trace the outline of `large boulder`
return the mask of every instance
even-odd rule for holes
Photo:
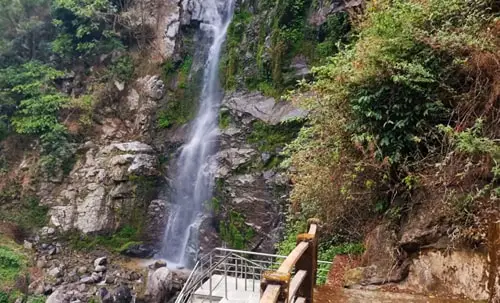
[[[363,273],[363,278],[360,284],[381,284],[389,282],[398,282],[402,280],[406,277],[409,263],[406,260],[406,253],[398,249],[398,238],[394,230],[392,229],[390,224],[382,224],[373,229],[366,237],[364,245],[366,249],[362,257]]]
[[[79,283],[70,283],[72,284],[67,284],[59,287],[53,292],[50,295],[45,302],[48,303],[59,303],[80,302],[87,302],[90,298],[88,293],[82,293],[79,289]]]
[[[151,76],[146,76],[137,80],[138,84],[142,87],[141,91],[148,97],[155,100],[159,100],[164,96],[165,92],[165,86],[163,82],[160,78],[159,76],[155,75]]]
[[[171,271],[166,267],[161,267],[153,271],[150,271],[147,282],[146,294],[147,302],[154,303],[158,303],[165,302],[172,294],[172,285],[173,275]]]
[[[41,203],[50,206],[50,224],[65,231],[76,229],[84,233],[108,232],[125,223],[137,207],[142,207],[141,201],[147,198],[140,195],[146,195],[146,190],[154,190],[154,188],[146,188],[141,182],[145,180],[154,180],[160,176],[158,159],[152,147],[144,143],[136,141],[114,143],[104,146],[98,146],[89,142],[85,144],[86,153],[76,164],[74,169],[62,184],[44,183],[40,192]],[[140,192],[136,188],[140,186]]]
[[[118,303],[128,303],[133,302],[133,297],[130,288],[126,285],[123,284],[114,290],[113,295],[113,302]]]
[[[446,296],[452,295],[456,296],[465,297],[474,300],[482,300],[487,301],[489,296],[487,287],[488,275],[488,264],[486,256],[478,252],[473,252],[455,251],[448,253],[437,251],[431,251],[421,254],[412,261],[407,279],[400,287],[405,288],[418,293],[431,293]]]
[[[227,96],[223,101],[223,105],[231,110],[237,116],[249,115],[255,119],[259,119],[269,124],[274,125],[292,119],[302,118],[307,115],[307,111],[294,107],[292,103],[284,101],[277,102],[274,98],[265,96],[259,92],[236,92]]]

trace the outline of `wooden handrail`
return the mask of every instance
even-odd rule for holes
[[[291,281],[290,285],[289,296],[289,302],[292,302],[292,300],[295,296],[300,286],[304,280],[307,274],[308,273],[304,270],[299,270],[294,276]]]
[[[297,245],[280,266],[278,270],[264,273],[261,283],[261,303],[292,303],[294,302],[313,303],[313,290],[316,282],[317,264],[317,247],[318,243],[317,236],[319,220],[310,218],[309,223],[308,233],[297,235]],[[291,274],[295,268],[296,273],[292,279]],[[295,301],[296,295],[300,295]]]
[[[315,235],[316,235],[317,231],[317,224],[311,224],[309,228],[308,234]]]
[[[300,242],[294,249],[283,262],[280,266],[277,271],[283,273],[290,273],[295,265],[302,256],[307,249],[310,243],[306,242]]]
[[[280,294],[280,286],[278,285],[269,285],[264,292],[261,297],[261,303],[262,301],[267,302],[277,302],[278,298]]]

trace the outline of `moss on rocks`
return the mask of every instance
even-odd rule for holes
[[[232,247],[238,249],[245,249],[248,243],[253,237],[255,233],[254,229],[246,224],[245,221],[244,215],[234,211],[231,211],[228,218],[224,221],[220,222],[220,227],[219,225],[221,239]]]

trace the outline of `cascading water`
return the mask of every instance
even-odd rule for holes
[[[234,0],[203,0],[203,21],[201,27],[205,34],[210,36],[212,41],[205,66],[199,109],[196,117],[193,123],[188,142],[182,148],[176,164],[178,170],[173,182],[171,202],[172,204],[164,237],[161,255],[171,263],[188,267],[193,257],[187,253],[190,242],[197,241],[198,226],[196,222],[203,211],[203,204],[211,198],[213,185],[213,173],[208,169],[210,157],[216,152],[216,142],[218,134],[218,115],[219,107],[222,96],[218,75],[221,50],[234,11]]]

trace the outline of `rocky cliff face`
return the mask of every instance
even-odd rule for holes
[[[57,180],[52,179],[41,182],[39,192],[42,205],[49,206],[50,225],[66,232],[74,229],[86,233],[109,233],[130,222],[135,217],[144,217],[144,211],[156,190],[156,184],[161,174],[158,156],[154,148],[143,142],[131,140],[136,137],[146,141],[151,140],[150,132],[154,110],[164,93],[164,83],[156,76],[147,76],[137,80],[134,86],[126,89],[119,83],[115,84],[116,90],[125,92],[122,103],[112,102],[99,109],[101,126],[97,127],[96,136],[90,137],[88,141],[76,149],[77,160],[71,171],[65,178]]]
[[[269,252],[274,251],[274,246],[280,239],[283,229],[284,216],[289,188],[289,182],[285,169],[279,167],[281,149],[297,134],[295,129],[284,129],[285,139],[274,142],[267,142],[279,123],[304,117],[305,112],[297,109],[286,102],[278,102],[257,92],[239,92],[227,94],[222,103],[221,116],[221,131],[219,152],[213,157],[212,166],[216,173],[216,195],[207,207],[214,217],[208,219],[201,234],[201,249],[206,251],[222,242],[235,248]],[[259,131],[261,136],[256,138]]]
[[[169,0],[164,2],[147,1],[129,11],[128,18],[146,20],[150,27],[155,29],[150,62],[164,62],[163,71],[153,69],[128,83],[114,82],[95,110],[92,128],[81,143],[74,146],[76,162],[69,174],[41,180],[35,189],[42,205],[49,207],[50,222],[25,244],[28,250],[32,250],[42,277],[31,284],[30,291],[37,294],[52,294],[50,302],[87,301],[98,291],[103,302],[123,302],[108,297],[130,297],[130,292],[141,293],[144,302],[159,302],[172,294],[172,273],[162,264],[154,266],[148,272],[134,269],[122,258],[109,260],[109,265],[94,264],[94,259],[108,253],[76,253],[62,245],[58,235],[76,231],[78,235],[112,234],[124,226],[133,225],[142,231],[141,240],[158,245],[165,227],[170,207],[168,196],[170,179],[175,172],[170,166],[185,138],[196,99],[197,77],[203,67],[203,43],[196,34],[205,19],[202,0]],[[200,232],[200,247],[192,247],[192,253],[206,252],[215,247],[225,245],[233,248],[272,252],[283,235],[290,184],[286,167],[282,167],[284,146],[296,137],[307,113],[276,97],[299,80],[311,78],[311,69],[323,49],[336,50],[329,42],[337,33],[325,26],[336,20],[335,11],[360,6],[360,1],[321,1],[322,5],[301,15],[302,26],[314,34],[314,51],[307,48],[309,41],[286,46],[287,53],[276,53],[275,45],[282,45],[274,21],[282,15],[267,1],[240,1],[228,40],[221,70],[227,91],[220,112],[219,150],[210,161],[216,178],[214,199],[207,201]],[[361,287],[386,284],[419,293],[450,294],[483,300],[487,298],[487,261],[484,252],[453,251],[449,254],[444,253],[449,241],[446,215],[416,207],[402,223],[398,233],[384,222],[370,232],[365,241],[366,252],[362,261],[363,267],[354,270],[355,279],[345,286]],[[82,88],[78,77],[71,76],[63,83],[68,93]],[[182,111],[183,118],[158,127],[158,120],[165,111],[168,118]],[[28,152],[18,171],[26,172],[33,163]],[[151,256],[151,249],[132,242],[132,255],[147,249],[146,255]],[[102,292],[96,283],[107,283],[107,290]],[[147,288],[143,283],[145,279],[153,281]]]
[[[49,212],[51,225],[64,231],[75,229],[85,233],[93,233],[114,231],[135,216],[142,215],[141,210],[147,199],[148,191],[154,190],[156,177],[160,175],[158,167],[158,159],[151,146],[132,140],[131,142],[115,143],[101,147],[89,142],[82,147],[83,157],[62,184],[43,183],[41,190],[42,204],[50,206]]]
[[[143,76],[128,84],[115,81],[109,89],[110,94],[96,109],[94,118],[97,122],[85,142],[75,148],[76,162],[67,176],[41,181],[38,193],[41,199],[41,204],[49,207],[50,227],[63,232],[76,231],[87,234],[109,234],[128,224],[134,224],[147,234],[146,240],[159,240],[166,222],[169,201],[166,197],[169,190],[168,181],[175,172],[162,163],[175,158],[177,148],[183,143],[188,125],[177,124],[164,131],[157,127],[158,111],[170,104],[189,101],[179,98],[178,89],[184,90],[183,97],[187,92],[185,79],[175,77],[164,83],[158,74]],[[279,167],[282,149],[297,133],[297,124],[292,123],[290,128],[285,125],[287,121],[304,117],[306,113],[295,108],[288,102],[279,102],[260,93],[242,90],[226,94],[221,111],[221,123],[220,150],[212,159],[217,181],[216,195],[207,207],[206,216],[202,225],[201,250],[205,251],[223,242],[232,247],[269,251],[273,251],[281,231],[289,184],[285,170]],[[194,0],[164,2],[159,10],[132,8],[129,18],[138,18],[133,12],[144,16],[150,26],[157,29],[157,38],[152,49],[152,61],[157,60],[159,54],[171,62],[187,62],[179,56],[189,56],[191,64],[188,68],[187,81],[196,82],[203,65],[203,42],[197,38],[196,29],[206,18],[202,3]],[[70,92],[76,82],[74,78],[68,78],[66,86]],[[191,93],[191,99],[196,99],[196,92]]]

